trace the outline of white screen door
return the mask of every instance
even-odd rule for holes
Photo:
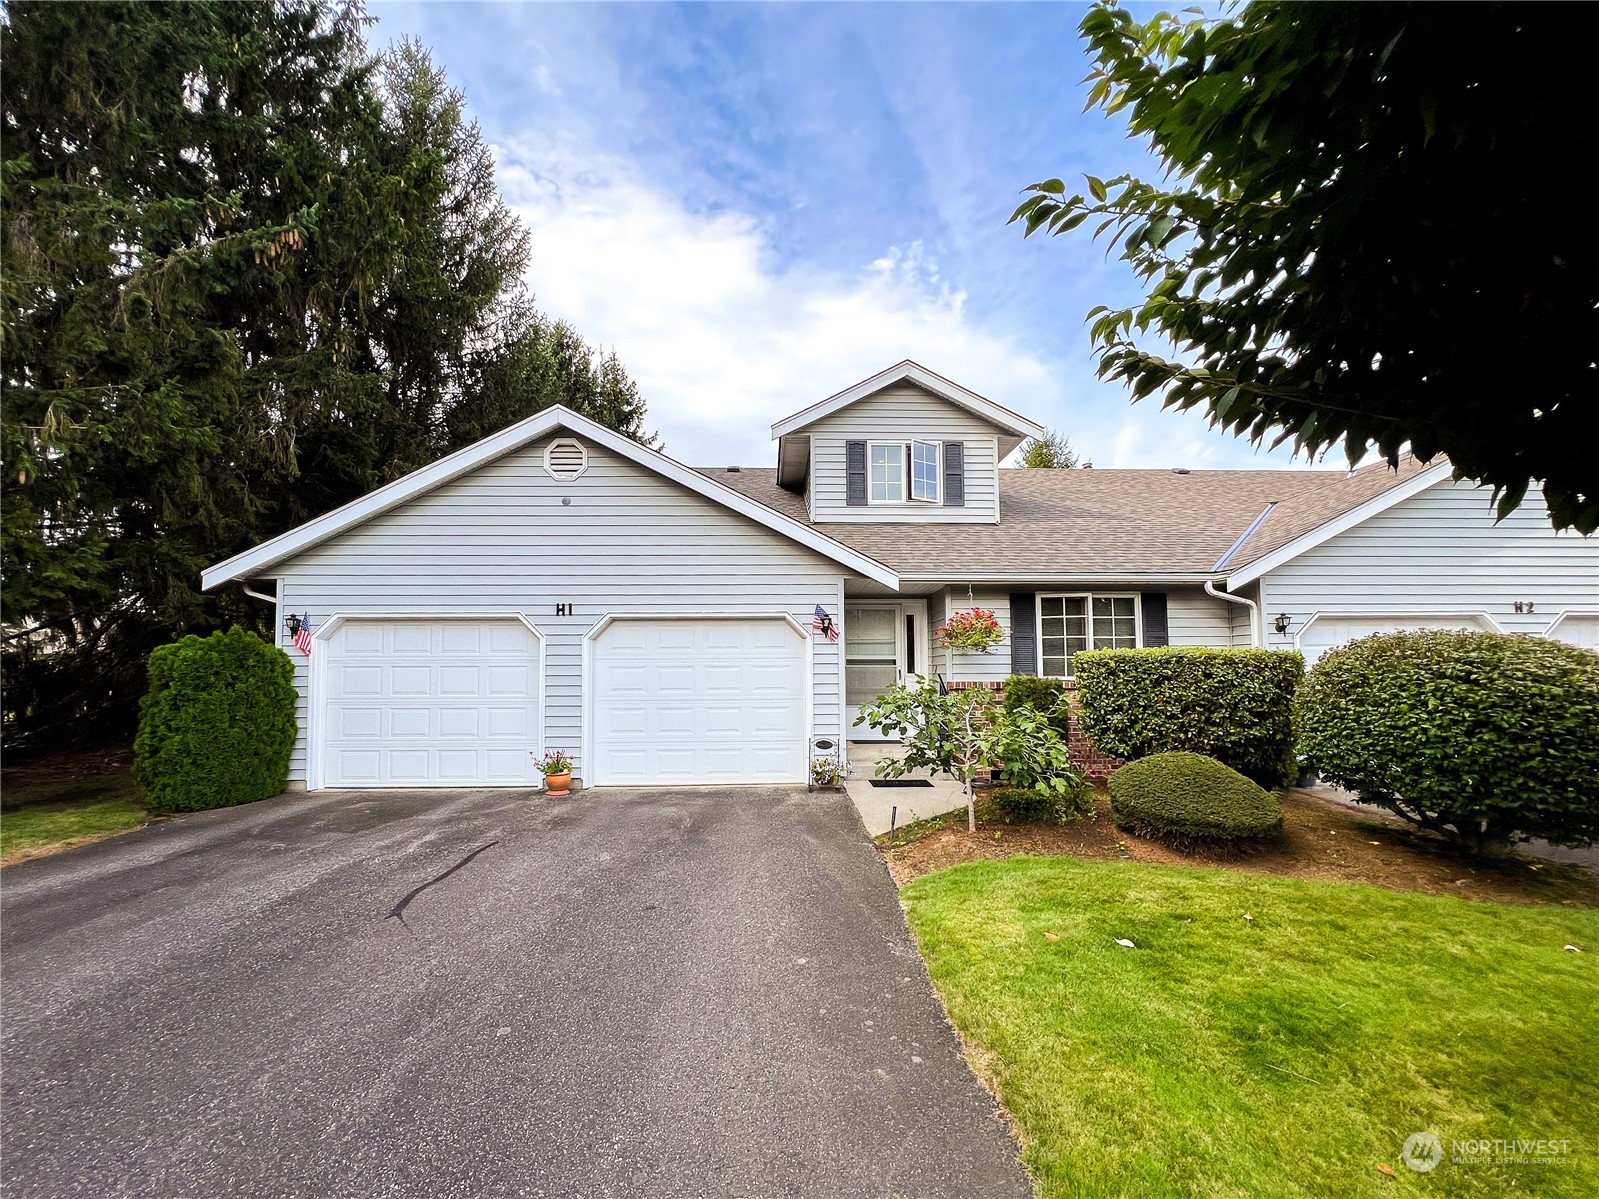
[[[855,725],[862,707],[868,705],[902,677],[903,650],[901,642],[901,624],[898,606],[851,606],[845,608],[843,633],[845,649],[845,697],[849,740],[883,740],[887,738],[865,725]]]

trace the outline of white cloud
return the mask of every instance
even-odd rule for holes
[[[649,427],[659,429],[672,456],[695,465],[773,464],[770,423],[907,357],[1041,423],[1064,430],[1083,456],[1101,466],[1300,467],[1283,450],[1266,457],[1238,439],[1211,431],[1198,414],[1165,411],[1153,400],[1130,406],[1121,386],[1095,381],[1084,340],[1081,361],[1063,365],[970,318],[964,291],[950,285],[920,245],[892,247],[851,275],[777,264],[760,220],[729,210],[695,212],[620,159],[596,157],[565,141],[530,136],[498,149],[500,190],[529,227],[533,244],[529,281],[543,310],[571,322],[589,341],[615,349],[649,401]]]
[[[892,248],[851,276],[776,267],[760,224],[745,213],[692,212],[617,161],[587,161],[548,143],[521,142],[501,150],[500,189],[531,230],[533,259],[529,279],[543,310],[570,321],[586,338],[616,350],[649,401],[651,426],[659,426],[671,454],[690,463],[764,465],[776,460],[768,429],[773,421],[908,357],[1024,413],[1052,407],[1060,392],[1050,368],[1010,338],[981,329],[966,317],[964,293],[948,286],[920,247]]]

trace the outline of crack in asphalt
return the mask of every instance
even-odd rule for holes
[[[404,927],[409,928],[404,916],[405,909],[425,890],[441,882],[463,868],[488,849],[498,844],[496,839],[470,852],[458,862],[442,873],[416,887],[402,898],[387,915],[384,919],[397,918]]]

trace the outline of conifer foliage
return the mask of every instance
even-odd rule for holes
[[[538,311],[522,282],[530,254],[527,234],[495,191],[492,155],[455,92],[421,46],[404,43],[379,56],[368,49],[360,7],[322,1],[54,4],[15,0],[0,15],[0,134],[4,140],[0,282],[0,404],[3,408],[5,723],[9,744],[128,734],[153,646],[237,621],[264,629],[268,609],[238,593],[200,594],[199,570],[556,402],[566,404],[643,441],[644,402],[621,364]]]

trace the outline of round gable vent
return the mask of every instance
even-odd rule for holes
[[[581,443],[573,439],[559,439],[550,443],[545,452],[545,469],[552,477],[562,480],[574,480],[583,473],[587,464],[586,449]]]

